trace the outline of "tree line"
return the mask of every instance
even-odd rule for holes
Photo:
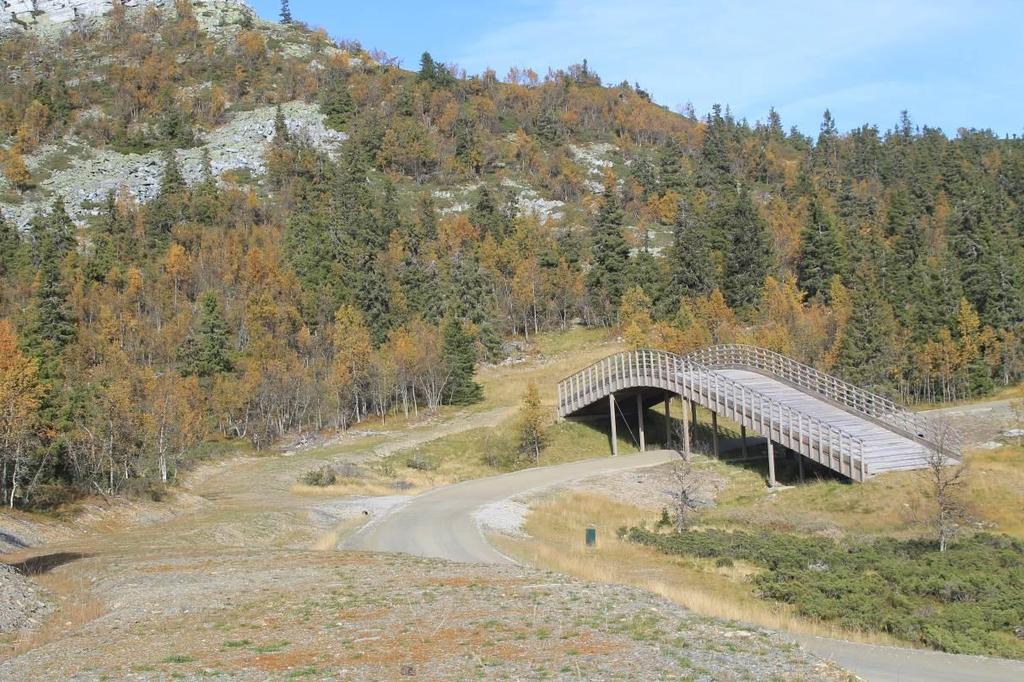
[[[636,84],[605,85],[585,63],[540,75],[528,69],[468,75],[425,54],[416,72],[292,22],[271,36],[260,27],[244,26],[229,39],[216,40],[198,30],[187,1],[173,18],[149,11],[45,45],[24,34],[0,42],[7,69],[0,79],[0,142],[9,193],[35,199],[39,151],[70,134],[96,148],[164,152],[161,187],[146,205],[119,191],[72,220],[59,198],[21,230],[0,219],[0,344],[7,344],[0,384],[5,412],[1,490],[7,503],[44,505],[62,489],[117,491],[173,478],[182,458],[211,438],[244,438],[264,448],[288,432],[329,429],[480,399],[473,366],[502,357],[504,340],[582,324],[615,329],[630,343],[684,352],[710,343],[747,342],[771,348],[906,401],[975,397],[1019,379],[1024,369],[1023,328],[1024,142],[983,131],[916,128],[906,114],[887,132],[866,124],[843,135],[827,111],[816,140],[784,127],[774,110],[754,125],[717,106],[704,118],[667,112]],[[337,153],[328,153],[290,129],[279,108],[262,177],[231,172],[186,183],[175,154],[238,110],[297,100],[318,104],[326,124],[350,135]],[[563,202],[562,217],[543,220],[521,210],[519,186]],[[611,143],[600,192],[582,154],[594,140]],[[467,196],[467,207],[443,207],[444,191]]]

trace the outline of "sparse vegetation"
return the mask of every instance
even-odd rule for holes
[[[301,476],[300,481],[306,485],[320,487],[327,487],[335,484],[338,478],[337,473],[333,467],[329,466],[323,466],[307,472]]]
[[[880,539],[862,543],[841,543],[824,538],[767,532],[750,533],[708,529],[661,534],[636,526],[621,531],[629,541],[655,547],[666,554],[712,559],[720,566],[719,560],[741,561],[764,568],[752,581],[760,597],[792,605],[799,615],[815,620],[836,621],[846,628],[881,632],[948,652],[1024,658],[1024,645],[1013,632],[1024,620],[1024,542],[1005,536],[977,534],[942,550],[935,541]]]

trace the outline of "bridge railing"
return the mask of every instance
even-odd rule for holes
[[[710,368],[747,368],[759,370],[775,376],[798,388],[807,390],[922,440],[937,450],[958,459],[962,456],[963,436],[950,426],[911,411],[889,399],[866,390],[783,355],[760,347],[737,344],[728,344],[709,347],[690,353],[686,357]]]
[[[865,461],[863,440],[838,427],[731,380],[693,360],[663,351],[643,349],[614,354],[596,362],[559,382],[558,387],[559,414],[565,416],[616,391],[637,386],[654,387],[659,386],[693,400],[781,442],[787,443],[804,454],[858,480],[863,480],[870,475]]]

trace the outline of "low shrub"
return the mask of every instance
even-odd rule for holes
[[[337,473],[333,467],[326,465],[316,469],[308,471],[299,479],[303,484],[312,486],[325,487],[332,485],[337,481]]]
[[[665,553],[715,559],[717,567],[736,561],[748,562],[766,568],[752,580],[760,597],[793,605],[800,614],[811,619],[836,622],[847,628],[881,632],[947,652],[1024,658],[1024,643],[1014,633],[1024,622],[1024,542],[1002,535],[979,534],[963,539],[941,553],[934,541],[882,539],[860,543],[840,543],[829,539],[772,532],[747,533],[710,530],[662,533],[632,526],[624,533],[628,540],[653,547]]]
[[[439,468],[440,463],[436,458],[425,456],[418,452],[410,456],[406,463],[407,467],[420,471],[435,471]]]

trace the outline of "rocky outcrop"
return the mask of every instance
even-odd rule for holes
[[[109,192],[127,191],[142,203],[151,199],[159,190],[164,166],[163,153],[156,151],[145,154],[123,154],[108,149],[94,150],[81,147],[62,163],[68,168],[53,173],[40,183],[41,197],[19,204],[0,205],[0,211],[20,226],[26,225],[35,212],[46,209],[55,194],[62,196],[72,217],[81,220],[95,211],[104,201]],[[265,107],[254,110],[238,112],[223,126],[203,135],[200,146],[176,151],[176,156],[187,182],[192,184],[201,178],[204,149],[208,155],[214,177],[233,170],[246,172],[257,178],[264,174],[266,149],[274,134],[275,107]],[[293,101],[282,107],[291,136],[307,139],[311,145],[331,155],[348,136],[324,126],[323,117],[316,105]],[[46,150],[30,159],[30,167],[44,165],[56,155],[68,155],[66,146]],[[0,177],[0,189],[6,185]]]
[[[62,30],[77,21],[87,21],[106,15],[113,7],[115,0],[0,0],[0,32],[21,29]],[[252,12],[242,0],[209,0],[203,4],[211,6],[215,9]],[[173,0],[121,0],[121,4],[129,8],[148,6],[173,6]]]

